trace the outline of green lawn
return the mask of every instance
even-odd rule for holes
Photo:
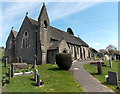
[[[9,85],[8,83],[7,86],[6,91],[9,92],[83,92],[83,89],[81,87],[76,81],[69,71],[67,71],[59,70],[57,66],[50,64],[45,64],[37,66],[38,72],[39,70],[40,77],[45,83],[43,87],[37,87],[35,81],[33,81],[34,76],[33,75],[25,76],[20,76],[14,77],[13,76],[12,81]],[[3,71],[2,72],[3,74],[7,73],[7,70],[9,65],[6,66],[8,67],[3,67]]]
[[[2,81],[1,83],[2,77],[2,63],[0,61],[0,88],[2,87]],[[1,94],[2,90],[0,89],[0,93]]]
[[[1,60],[4,54],[4,50],[1,50],[0,48],[0,58]]]
[[[98,75],[97,72],[97,66],[89,64],[85,64],[84,67],[86,70],[87,70],[95,77],[103,84],[107,86],[115,91],[120,93],[120,91],[119,91],[116,89],[117,85],[108,85],[106,82],[105,74],[106,75],[108,75],[108,71],[113,71],[118,73],[118,64],[120,61],[113,61],[112,66],[112,68],[109,67],[109,63],[110,62],[106,61],[105,62],[107,66],[106,67],[102,67],[103,73],[102,75]]]

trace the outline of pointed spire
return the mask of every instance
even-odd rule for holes
[[[44,12],[48,18],[48,16],[47,11],[45,3],[43,3],[40,13],[38,19],[38,21]]]

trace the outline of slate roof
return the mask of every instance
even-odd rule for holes
[[[60,41],[55,41],[49,48],[49,50],[53,50],[58,48],[60,43]]]
[[[37,21],[33,19],[29,18],[30,22],[34,25],[38,26],[38,21]]]
[[[12,30],[12,32],[15,38],[16,38],[16,37],[18,33],[17,31]]]
[[[80,38],[70,34],[61,30],[54,27],[50,26],[51,32],[50,30],[51,34],[51,38],[57,40],[61,41],[62,40],[64,39],[67,43],[75,44],[76,45],[80,45],[84,46],[89,47],[87,43],[86,43]],[[29,18],[32,24],[38,26],[38,21],[34,20],[30,18]],[[54,46],[56,45],[54,44],[53,44]]]
[[[51,31],[51,37],[54,39],[59,40],[63,40],[63,39],[67,42],[73,44],[87,46],[88,48],[88,44],[87,44],[80,38],[75,36],[63,31],[51,26],[50,25]]]

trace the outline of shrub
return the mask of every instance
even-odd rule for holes
[[[65,70],[69,70],[72,64],[72,59],[70,54],[64,53],[58,53],[60,54],[56,54],[56,63],[60,69]]]

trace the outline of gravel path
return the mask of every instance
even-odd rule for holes
[[[87,92],[110,92],[113,93],[111,94],[116,93],[110,89],[104,85],[103,85],[95,78],[87,71],[84,69],[83,65],[89,62],[75,62],[74,64],[73,62],[71,69],[70,70],[72,74],[82,86],[85,90]]]

